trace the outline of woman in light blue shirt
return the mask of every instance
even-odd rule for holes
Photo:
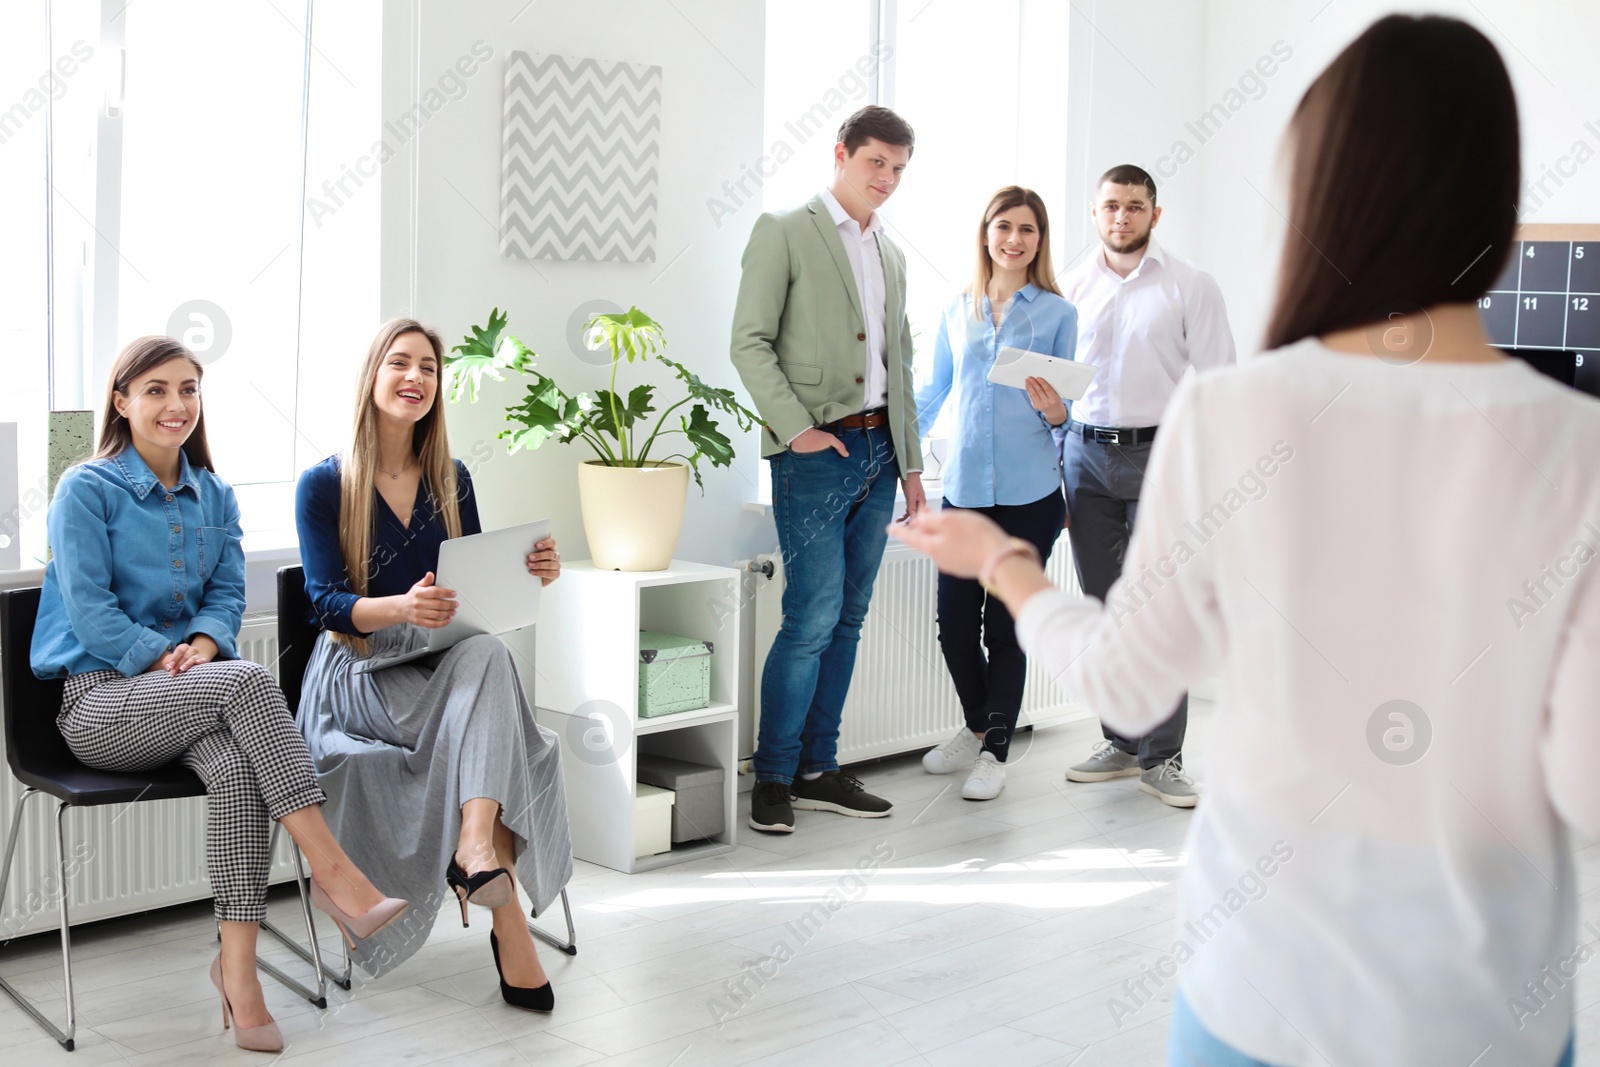
[[[993,195],[978,226],[976,275],[972,286],[946,306],[937,329],[931,378],[916,391],[920,427],[929,428],[952,395],[957,405],[956,425],[943,472],[943,508],[972,509],[993,519],[1008,533],[1030,542],[1046,560],[1066,520],[1056,428],[1068,419],[1065,404],[1047,381],[1030,377],[1027,390],[990,383],[987,377],[1001,348],[1014,347],[1071,360],[1077,341],[1077,310],[1059,294],[1050,261],[1048,219],[1042,199],[1032,190],[1009,185]],[[938,617],[941,648],[966,718],[954,737],[924,755],[924,767],[931,773],[969,772],[961,794],[969,800],[991,800],[1003,789],[1005,760],[1020,708],[1027,666],[1008,611],[975,581],[939,575]]]
[[[323,819],[317,775],[279,687],[266,666],[238,660],[236,643],[245,605],[245,568],[239,511],[233,490],[212,469],[200,400],[201,364],[172,337],[139,338],[124,349],[112,371],[97,453],[63,474],[46,517],[52,556],[47,566],[29,659],[37,677],[65,680],[58,725],[74,756],[93,768],[132,772],[181,762],[201,778],[209,795],[206,856],[222,946],[210,974],[222,997],[224,1028],[237,1016],[236,1044],[255,1051],[282,1051],[283,1039],[264,1002],[256,970],[255,945],[267,898],[270,819],[279,820],[311,862],[313,903],[333,917],[347,936],[368,937],[404,912],[407,902],[382,896],[345,853]]]

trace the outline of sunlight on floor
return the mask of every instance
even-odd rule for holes
[[[1013,883],[971,882],[906,885],[877,884],[876,880],[860,889],[854,882],[844,889],[837,885],[775,888],[720,886],[715,888],[660,888],[628,894],[589,908],[603,911],[749,901],[768,903],[790,903],[827,902],[830,894],[851,903],[908,902],[947,905],[986,904],[1008,904],[1040,908],[1073,908],[1111,904],[1159,887],[1160,883],[1146,881]]]

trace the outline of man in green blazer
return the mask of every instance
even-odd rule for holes
[[[838,132],[833,179],[828,188],[801,207],[759,217],[746,248],[732,334],[731,358],[765,423],[762,453],[771,464],[773,508],[784,566],[783,624],[765,662],[750,825],[765,832],[793,832],[795,807],[861,817],[886,817],[892,806],[838,769],[837,746],[841,714],[900,482],[911,515],[924,506],[909,323],[905,312],[905,256],[885,235],[877,210],[897,188],[914,149],[914,131],[890,109],[870,105],[849,117]]]

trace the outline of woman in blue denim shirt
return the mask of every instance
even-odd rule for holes
[[[1048,220],[1043,200],[1032,190],[1010,185],[994,194],[982,215],[977,235],[977,266],[974,284],[945,308],[937,329],[931,379],[916,390],[920,426],[929,429],[952,393],[958,400],[957,424],[942,477],[944,508],[971,509],[993,518],[1008,534],[1028,540],[1046,560],[1065,523],[1066,509],[1061,487],[1060,446],[1053,431],[1068,419],[1064,403],[1047,381],[1030,377],[1026,391],[989,382],[987,376],[1001,348],[1012,347],[1073,359],[1077,337],[1077,310],[1058,293],[1050,260]],[[1009,742],[1018,720],[1027,662],[1017,642],[1010,614],[975,581],[939,574],[937,606],[940,644],[965,717],[954,737],[924,755],[924,767],[931,773],[969,772],[961,794],[969,800],[993,800],[1003,788]]]
[[[350,935],[369,936],[405,911],[407,903],[380,894],[334,839],[320,809],[325,797],[281,691],[266,667],[237,659],[236,641],[245,604],[245,568],[238,508],[232,488],[213,472],[200,402],[201,364],[172,338],[153,336],[135,340],[120,354],[109,384],[98,451],[62,476],[46,518],[53,556],[47,567],[30,656],[37,677],[66,679],[58,726],[75,756],[93,768],[137,772],[180,761],[204,780],[209,801],[206,852],[222,944],[210,973],[223,998],[224,1027],[237,1015],[236,1041],[241,1048],[278,1052],[284,1041],[265,1005],[256,972],[255,945],[268,887],[270,818],[278,819],[311,862],[314,901]]]

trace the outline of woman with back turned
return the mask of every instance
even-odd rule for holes
[[[1591,524],[1600,518],[1600,405],[1490,348],[1475,307],[1512,250],[1519,174],[1518,114],[1502,59],[1480,32],[1453,18],[1390,16],[1369,27],[1308,88],[1289,126],[1290,202],[1279,288],[1262,358],[1188,380],[1171,403],[1156,441],[1127,561],[1105,604],[1053,590],[1026,545],[969,513],[922,517],[903,535],[953,573],[978,577],[1016,613],[1022,645],[1066,691],[1130,737],[1155,727],[1188,684],[1220,668],[1227,697],[1216,717],[1210,791],[1190,831],[1173,947],[1147,960],[1156,989],[1178,972],[1168,1059],[1172,1065],[1334,1064],[1367,1067],[1550,1067],[1572,1063],[1573,973],[1590,951],[1579,934],[1568,826],[1600,836],[1600,576]],[[1554,560],[1572,574],[1533,614],[1507,610]]]

